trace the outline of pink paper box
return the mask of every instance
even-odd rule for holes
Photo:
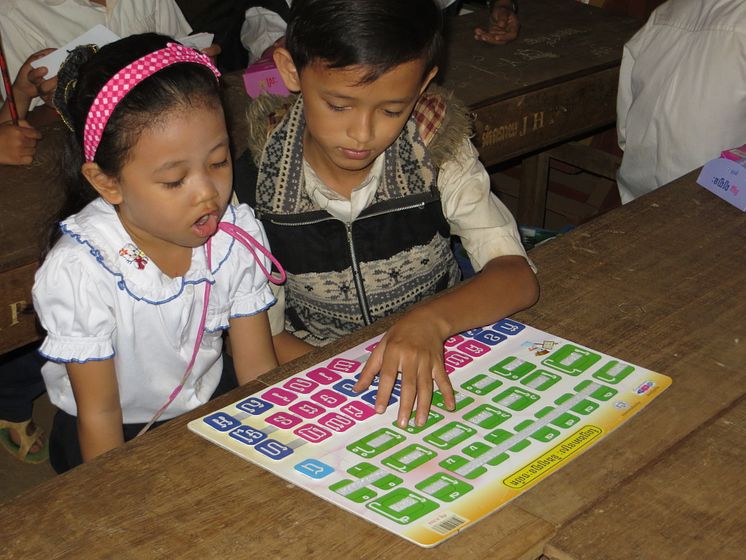
[[[728,159],[736,162],[743,166],[746,166],[746,145],[737,148],[733,148],[728,150],[722,151],[720,157],[723,158]]]
[[[243,74],[243,79],[246,91],[250,97],[255,98],[264,93],[286,96],[290,93],[286,88],[283,82],[271,56],[267,56],[259,59],[247,67]]]

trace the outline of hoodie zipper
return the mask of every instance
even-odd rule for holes
[[[369,325],[373,323],[373,319],[370,313],[369,305],[358,263],[352,233],[352,223],[341,222],[345,225],[348,247],[350,254],[353,279],[356,289],[358,301],[365,325]],[[424,208],[425,202],[421,202],[398,208],[387,210],[357,218],[357,221],[387,214],[418,208]],[[325,217],[320,219],[294,223],[279,222],[269,219],[271,224],[283,226],[299,226],[310,225],[330,220],[337,220],[333,217]]]

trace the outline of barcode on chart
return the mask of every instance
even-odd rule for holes
[[[452,531],[457,529],[468,522],[469,520],[453,513],[449,513],[445,517],[440,516],[435,519],[428,522],[428,528],[442,535],[449,533]]]

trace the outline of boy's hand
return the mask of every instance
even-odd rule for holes
[[[380,373],[375,409],[379,413],[385,412],[393,388],[399,374],[401,374],[401,391],[397,424],[403,428],[407,426],[416,401],[415,424],[421,426],[427,421],[433,392],[434,379],[443,396],[447,408],[451,409],[455,408],[455,398],[452,387],[444,368],[443,356],[444,328],[436,319],[430,317],[424,309],[415,309],[406,314],[393,326],[387,332],[372,353],[361,373],[359,380],[353,388],[356,391],[362,391],[369,387],[374,377]]]
[[[520,28],[520,23],[517,16],[513,11],[511,7],[496,2],[492,7],[489,20],[489,26],[487,30],[479,27],[474,30],[474,39],[492,44],[505,44],[516,39]]]
[[[37,130],[33,128],[26,121],[20,120],[18,126],[14,126],[12,123],[8,122],[0,124],[0,164],[17,165],[28,165],[32,163],[38,141],[42,136]]]

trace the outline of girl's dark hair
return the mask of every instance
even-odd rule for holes
[[[129,36],[97,50],[90,45],[76,48],[69,55],[59,71],[54,103],[61,116],[72,132],[67,135],[62,157],[62,169],[65,174],[65,202],[59,216],[60,220],[82,209],[84,205],[99,196],[80,172],[84,160],[82,147],[85,121],[94,99],[105,84],[121,69],[149,53],[166,47],[172,38],[152,33]],[[206,105],[222,107],[220,88],[211,70],[203,65],[192,63],[177,63],[165,68],[146,78],[138,84],[117,104],[103,132],[94,160],[105,173],[113,177],[118,177],[141,133],[175,109]],[[55,222],[48,249],[60,234]]]
[[[286,46],[299,73],[305,66],[320,60],[329,68],[342,68],[352,66],[362,66],[370,70],[361,83],[370,83],[389,70],[404,63],[419,59],[426,61],[423,78],[438,64],[443,51],[442,15],[433,0],[294,0],[291,8],[286,36]]]

